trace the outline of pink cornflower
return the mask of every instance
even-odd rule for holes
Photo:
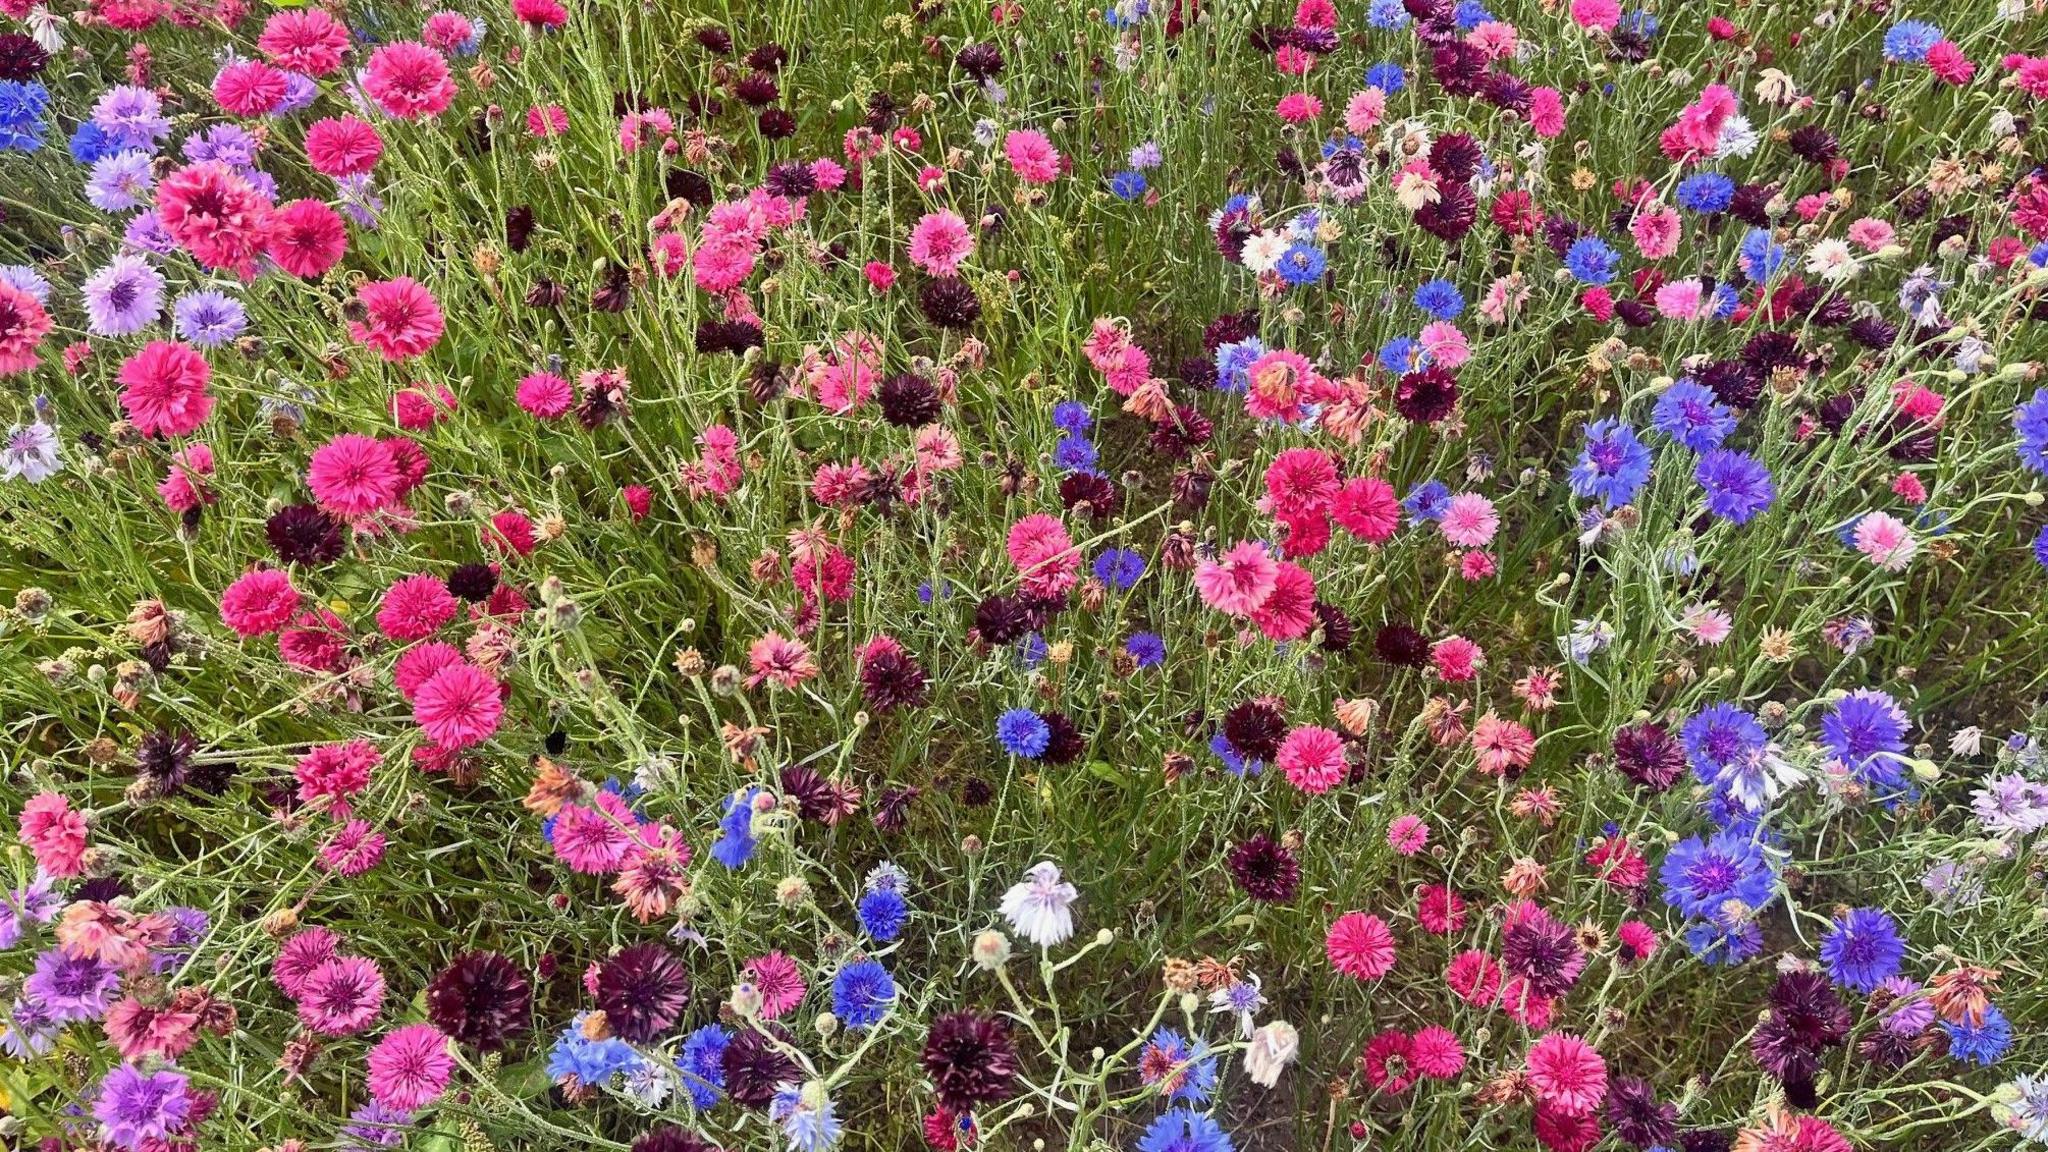
[[[1328,454],[1317,449],[1293,448],[1280,452],[1266,469],[1264,480],[1272,513],[1277,519],[1289,520],[1327,510],[1339,491],[1339,479],[1336,467]]]
[[[534,137],[543,138],[558,136],[566,133],[569,123],[567,112],[560,105],[552,104],[544,106],[531,106],[526,113],[526,122],[529,134]]]
[[[1540,138],[1553,139],[1562,134],[1566,125],[1566,111],[1562,94],[1557,89],[1545,86],[1533,89],[1530,93],[1528,115],[1532,128]]]
[[[286,99],[287,79],[284,73],[264,62],[246,59],[233,61],[221,68],[212,83],[212,95],[222,110],[230,115],[240,117],[257,117],[267,115]]]
[[[1485,774],[1496,776],[1513,776],[1527,767],[1533,757],[1535,740],[1530,730],[1516,721],[1504,719],[1490,710],[1475,722],[1471,740],[1478,758],[1478,767]]]
[[[1450,500],[1439,521],[1439,528],[1447,541],[1462,548],[1485,548],[1491,541],[1499,528],[1499,517],[1491,501],[1476,493],[1461,493]]]
[[[870,261],[863,267],[863,273],[873,291],[878,295],[887,293],[894,285],[897,274],[891,266],[881,261]]]
[[[1369,87],[1352,94],[1346,105],[1344,116],[1346,130],[1351,134],[1363,136],[1369,134],[1384,118],[1386,106],[1386,93],[1377,87]]]
[[[568,11],[558,0],[513,0],[513,14],[518,21],[533,28],[544,30],[558,28],[567,23]]]
[[[386,837],[374,830],[370,824],[360,819],[351,819],[320,845],[319,856],[323,868],[348,879],[364,874],[380,863],[387,842]]]
[[[1890,487],[1891,492],[1910,504],[1917,506],[1924,504],[1928,497],[1925,485],[1915,473],[1901,471],[1894,479]]]
[[[1300,726],[1288,732],[1277,750],[1276,763],[1290,782],[1305,792],[1320,794],[1341,782],[1346,772],[1346,761],[1342,738],[1332,730],[1317,726]]]
[[[1294,92],[1282,97],[1275,107],[1276,115],[1285,122],[1291,124],[1299,124],[1314,120],[1323,110],[1322,102],[1314,95],[1304,92]]]
[[[1570,7],[1570,16],[1575,23],[1584,29],[1611,32],[1618,27],[1621,15],[1620,4],[1615,0],[1572,0]]]
[[[1081,561],[1080,552],[1073,547],[1068,531],[1057,517],[1041,513],[1024,516],[1010,528],[1006,541],[1007,555],[1019,571],[1021,589],[1035,596],[1049,598],[1061,596],[1074,586]]]
[[[1871,252],[1875,252],[1894,241],[1895,232],[1891,225],[1882,220],[1865,216],[1852,223],[1847,230],[1847,240]]]
[[[1430,1079],[1447,1080],[1457,1077],[1465,1065],[1465,1053],[1456,1034],[1441,1026],[1430,1025],[1417,1030],[1410,1038],[1409,1059],[1416,1071]]]
[[[349,798],[361,793],[368,785],[373,772],[381,763],[381,754],[367,741],[357,740],[344,743],[320,745],[301,757],[295,765],[294,775],[299,784],[297,795],[301,803],[310,803],[323,798],[333,800],[331,810],[338,816],[346,816]]]
[[[213,412],[214,399],[208,390],[211,377],[210,366],[198,352],[180,342],[152,341],[122,364],[117,377],[123,386],[118,398],[135,430],[146,436],[187,436],[196,431]]]
[[[1856,549],[1879,568],[1889,572],[1903,571],[1917,553],[1917,540],[1906,524],[1886,512],[1870,512],[1858,521],[1854,531]]]
[[[1461,1000],[1476,1007],[1490,1007],[1498,1002],[1503,974],[1503,970],[1498,961],[1487,953],[1477,950],[1466,950],[1452,959],[1444,974],[1445,983]]]
[[[1243,541],[1233,547],[1219,560],[1202,560],[1196,567],[1194,581],[1203,602],[1213,609],[1237,616],[1250,616],[1272,592],[1277,584],[1279,565],[1258,542]]]
[[[1682,231],[1682,225],[1678,213],[1666,204],[1638,210],[1628,226],[1639,251],[1646,259],[1657,260],[1673,255],[1677,250]]]
[[[245,276],[253,275],[256,258],[263,248],[271,204],[246,178],[222,161],[208,161],[188,165],[173,172],[158,184],[157,213],[166,233],[205,267]]]
[[[1470,348],[1466,337],[1459,328],[1447,321],[1434,321],[1424,326],[1417,335],[1417,343],[1435,366],[1451,371],[1462,366],[1470,359]]]
[[[1659,313],[1668,318],[1687,321],[1701,318],[1705,313],[1704,285],[1700,279],[1686,278],[1666,283],[1659,287],[1654,296],[1654,300]]]
[[[302,997],[305,984],[310,974],[338,954],[340,941],[337,935],[325,927],[313,926],[296,933],[281,946],[272,967],[272,979],[286,995],[295,1001]]]
[[[337,955],[315,966],[301,981],[296,997],[299,1019],[310,1030],[327,1035],[351,1035],[367,1028],[381,1009],[386,991],[385,981],[377,964],[369,958]]]
[[[1416,900],[1416,914],[1418,923],[1431,935],[1446,936],[1462,930],[1467,916],[1466,902],[1460,894],[1441,884],[1430,884],[1419,887]]]
[[[1357,477],[1345,482],[1334,500],[1331,511],[1333,517],[1340,526],[1369,543],[1380,544],[1391,538],[1399,523],[1400,506],[1395,491],[1389,483],[1376,477]]]
[[[349,433],[337,437],[314,452],[308,470],[308,485],[322,507],[345,516],[358,517],[375,511],[396,499],[400,477],[390,449],[384,442],[364,435]]]
[[[1659,947],[1659,939],[1655,930],[1642,921],[1630,920],[1622,923],[1616,930],[1617,957],[1626,967],[1647,961]]]
[[[1582,1039],[1569,1033],[1553,1032],[1541,1036],[1528,1050],[1525,1063],[1529,1082],[1542,1103],[1566,1116],[1583,1116],[1592,1113],[1605,1099],[1607,1084],[1607,1073],[1604,1061],[1596,1051]]]
[[[1337,971],[1358,980],[1373,980],[1385,976],[1395,964],[1397,952],[1394,936],[1383,920],[1371,914],[1354,911],[1345,913],[1332,924],[1326,936],[1326,955]]]
[[[795,961],[779,951],[772,951],[747,962],[743,970],[747,979],[753,984],[762,997],[760,1013],[763,1018],[773,1020],[794,1009],[801,1001],[808,988]]]
[[[349,45],[348,28],[322,8],[307,7],[280,11],[269,17],[257,42],[257,48],[269,62],[279,68],[317,78],[338,68]]]
[[[527,516],[515,510],[504,510],[493,515],[488,526],[482,532],[483,538],[497,553],[529,556],[537,545],[532,522]]]
[[[447,749],[459,749],[482,742],[496,731],[503,715],[503,697],[499,682],[473,664],[461,663],[442,668],[418,687],[413,700],[413,718],[430,739]]]
[[[1429,826],[1421,817],[1411,814],[1402,814],[1390,823],[1387,834],[1387,841],[1396,853],[1403,856],[1412,856],[1423,849],[1429,838]]]
[[[315,171],[337,179],[366,173],[372,170],[383,152],[383,142],[375,126],[352,116],[318,120],[307,129],[304,144],[309,164]]]
[[[34,296],[10,284],[0,284],[0,377],[23,373],[34,369],[40,363],[35,349],[54,325],[44,305]]]
[[[203,443],[193,443],[174,453],[165,478],[156,489],[168,509],[181,514],[215,501],[216,496],[205,483],[215,472],[215,459],[211,447]]]
[[[753,642],[749,649],[749,660],[752,671],[745,683],[751,689],[766,681],[777,687],[792,689],[817,675],[818,667],[808,647],[800,640],[785,637],[772,631]]]
[[[1012,130],[1005,136],[1004,147],[1005,155],[1017,176],[1026,183],[1040,185],[1052,183],[1059,176],[1061,157],[1043,134],[1033,129]]]
[[[111,1043],[125,1060],[138,1061],[148,1056],[154,1056],[174,1062],[198,1040],[198,1014],[173,1002],[159,1005],[145,1003],[133,996],[127,996],[109,1009],[103,1020],[103,1026]]]
[[[1931,71],[1939,80],[1951,85],[1961,85],[1969,83],[1976,73],[1976,66],[1964,53],[1960,47],[1951,41],[1944,39],[1931,46],[1927,53],[1925,62]]]
[[[1299,565],[1283,561],[1278,565],[1273,589],[1251,614],[1252,622],[1270,639],[1283,642],[1300,639],[1308,634],[1317,622],[1314,610],[1316,587],[1312,573]],[[1327,540],[1327,523],[1319,519],[1309,522],[1320,530]]]
[[[1288,421],[1299,419],[1302,413],[1303,393],[1317,386],[1319,378],[1309,361],[1298,353],[1285,349],[1274,349],[1256,359],[1245,369],[1250,381],[1245,400],[1246,411],[1257,419]]]
[[[84,815],[72,809],[67,798],[59,793],[43,791],[24,803],[19,818],[18,837],[30,850],[40,868],[54,877],[65,878],[81,875],[88,834]]]
[[[1461,636],[1454,635],[1431,645],[1431,661],[1438,675],[1448,682],[1470,681],[1484,662],[1484,651],[1479,645]]]
[[[455,618],[459,609],[459,603],[442,580],[427,574],[416,574],[398,579],[386,590],[376,621],[384,636],[401,643],[424,639]]]
[[[371,55],[362,86],[364,91],[387,115],[403,120],[430,118],[445,110],[453,100],[456,89],[446,62],[440,54],[417,42],[399,41],[383,45]]]
[[[556,856],[575,871],[588,874],[607,874],[618,870],[637,843],[634,834],[637,820],[627,803],[614,792],[597,791],[590,805],[567,803],[557,812],[551,839]]]
[[[432,1024],[413,1024],[395,1030],[384,1036],[368,1057],[370,1093],[377,1102],[397,1112],[410,1113],[436,1100],[445,1090],[454,1066],[449,1038]]]
[[[226,588],[221,597],[221,616],[224,622],[240,636],[245,638],[277,632],[294,617],[301,602],[301,595],[293,586],[287,573],[274,569],[259,569],[244,574]]]
[[[449,666],[463,662],[463,654],[451,644],[436,641],[412,646],[398,658],[394,665],[394,682],[402,697],[409,702],[414,699],[419,688],[435,674]]]
[[[433,295],[422,285],[410,278],[401,276],[391,280],[367,282],[357,289],[357,299],[365,314],[365,319],[349,323],[350,337],[374,350],[387,361],[401,361],[418,356],[430,349],[440,340],[444,330],[443,316]]]
[[[1733,633],[1733,618],[1723,610],[1706,605],[1692,605],[1680,619],[1680,627],[1698,642],[1710,646],[1717,646],[1722,643]]]
[[[909,237],[909,258],[913,264],[931,275],[943,277],[955,275],[960,264],[974,251],[974,239],[965,221],[950,209],[925,214],[914,225]]]

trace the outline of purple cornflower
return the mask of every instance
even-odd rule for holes
[[[1900,756],[1906,749],[1905,737],[1910,723],[1904,712],[1887,693],[1870,689],[1859,689],[1844,696],[1821,722],[1821,741],[1858,779],[1890,789],[1904,788],[1906,781]]]
[[[46,923],[54,918],[61,904],[52,887],[52,879],[39,869],[35,879],[25,886],[17,889],[0,899],[0,949],[12,948],[23,935],[23,918]]]
[[[1985,830],[1993,835],[2024,835],[2048,826],[2048,786],[2028,779],[2014,772],[1987,780],[1986,785],[1972,792],[1971,809]]]
[[[247,329],[247,312],[240,301],[218,290],[207,289],[188,293],[178,298],[173,307],[174,329],[181,338],[201,348],[217,347],[232,341]]]
[[[377,227],[378,217],[384,209],[383,201],[377,195],[370,174],[363,173],[337,179],[336,184],[339,207],[360,227],[373,230]]]
[[[170,119],[162,115],[161,101],[154,92],[140,86],[119,85],[103,93],[93,106],[90,120],[107,136],[110,146],[122,149],[137,149],[153,154],[161,140],[171,131]]]
[[[1568,475],[1572,492],[1582,499],[1599,499],[1606,509],[1629,504],[1651,476],[1651,453],[1628,425],[1610,418],[1589,424],[1584,430],[1586,442],[1577,462]]]
[[[1860,992],[1870,992],[1898,974],[1907,949],[1899,936],[1896,923],[1889,914],[1877,908],[1854,908],[1837,917],[1820,945],[1820,956],[1832,980],[1839,985]]]
[[[146,1074],[126,1062],[108,1073],[92,1112],[105,1126],[106,1138],[117,1147],[134,1151],[148,1147],[185,1128],[192,1104],[187,1077],[167,1068]]]
[[[85,280],[82,289],[90,333],[102,336],[126,336],[141,330],[157,320],[163,302],[164,284],[162,276],[144,259],[124,253],[115,255],[110,262]]]
[[[0,446],[0,480],[26,479],[31,484],[42,483],[62,470],[62,446],[56,429],[41,419],[25,424],[16,424],[8,429],[4,444]]]
[[[0,265],[0,283],[4,283],[35,298],[38,302],[47,305],[51,287],[49,281],[29,265]]]
[[[255,168],[259,143],[251,132],[235,124],[217,124],[187,137],[180,149],[190,162],[219,161],[240,172]]]
[[[145,152],[129,149],[104,157],[95,162],[85,186],[84,195],[93,206],[105,212],[114,213],[127,211],[145,204],[154,184],[151,157]]]
[[[1936,1014],[1932,1001],[1922,993],[1921,984],[1908,978],[1895,976],[1880,983],[1879,990],[1887,994],[1891,999],[1881,1018],[1881,1026],[1885,1031],[1902,1036],[1917,1036],[1934,1022]]]
[[[95,958],[74,956],[60,949],[52,949],[38,955],[33,972],[22,985],[25,996],[40,1002],[55,1021],[64,1022],[101,1018],[106,1011],[119,985],[119,971]]]
[[[1651,424],[1656,430],[1695,452],[1710,452],[1718,448],[1737,425],[1737,419],[1732,409],[1721,403],[1714,392],[1689,377],[1679,379],[1660,396],[1654,406]]]
[[[350,1113],[351,1122],[342,1129],[343,1135],[352,1142],[349,1146],[357,1148],[375,1148],[396,1147],[403,1142],[412,1118],[410,1113],[398,1111],[372,1100]]]
[[[1696,469],[1696,479],[1705,493],[1708,512],[1738,525],[1746,523],[1771,504],[1776,494],[1770,473],[1762,463],[1741,452],[1719,448],[1703,456]]]
[[[156,210],[152,207],[130,218],[123,235],[124,246],[130,249],[160,256],[167,256],[177,250],[176,242],[164,227]]]

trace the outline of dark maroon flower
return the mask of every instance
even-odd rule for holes
[[[936,420],[943,408],[943,402],[937,387],[921,376],[907,372],[893,374],[885,379],[878,390],[878,397],[884,418],[893,426],[904,428],[920,427]]]
[[[1686,765],[1685,751],[1676,737],[1659,724],[1646,722],[1617,729],[1613,741],[1613,752],[1617,769],[1635,783],[1660,792],[1669,789],[1684,772]]]
[[[345,546],[341,524],[321,508],[306,503],[282,507],[270,516],[265,525],[265,537],[282,563],[308,566],[329,563],[341,556]]]
[[[1299,863],[1283,844],[1262,833],[1258,833],[1231,849],[1226,859],[1227,866],[1238,887],[1254,900],[1269,903],[1284,903],[1292,899],[1297,889],[1300,877]]]
[[[531,986],[525,974],[506,957],[492,952],[480,951],[465,953],[438,974],[428,986],[425,995],[429,1020],[454,1039],[484,1052],[497,1051],[529,1028],[531,1012]]]
[[[681,957],[665,945],[650,941],[628,947],[600,964],[596,982],[596,1000],[612,1030],[622,1038],[637,1043],[653,1042],[673,1027],[690,998],[690,978]]]
[[[921,1064],[933,1081],[939,1103],[958,1112],[970,1112],[985,1104],[999,1103],[1014,1096],[1019,1063],[1004,1021],[969,1011],[945,1014],[933,1022],[922,1051]]]
[[[931,323],[943,329],[963,331],[972,327],[981,317],[982,307],[972,288],[963,280],[957,277],[928,279],[920,289],[918,300],[921,311]]]
[[[1606,1114],[1609,1127],[1621,1140],[1643,1149],[1670,1143],[1676,1137],[1678,1112],[1674,1104],[1658,1101],[1653,1086],[1645,1080],[1635,1077],[1621,1077],[1611,1083],[1606,1103]]]
[[[1420,632],[1407,624],[1393,623],[1380,628],[1374,638],[1374,653],[1381,661],[1395,666],[1419,668],[1427,663],[1429,656],[1429,642]]]
[[[1418,424],[1434,424],[1449,415],[1459,399],[1459,389],[1455,376],[1438,366],[1432,365],[1415,372],[1407,373],[1401,377],[1395,391],[1395,408],[1402,417]]]
[[[462,564],[451,571],[445,582],[451,594],[467,602],[480,603],[487,600],[498,586],[498,573],[489,565],[477,563]]]
[[[771,1102],[780,1084],[799,1080],[799,1068],[791,1059],[753,1028],[741,1028],[726,1046],[721,1058],[726,1090],[735,1102],[747,1107],[764,1108]],[[768,1025],[769,1029],[786,1043],[790,1040],[789,1032],[779,1025]]]
[[[1222,725],[1223,735],[1235,751],[1247,759],[1272,763],[1287,730],[1287,724],[1278,700],[1273,697],[1260,697],[1236,705],[1225,714]]]

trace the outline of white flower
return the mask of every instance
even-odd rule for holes
[[[1845,242],[1831,238],[1816,244],[1810,252],[1806,264],[1806,270],[1833,284],[1841,284],[1856,276],[1860,270],[1860,265],[1853,252]]]
[[[1072,884],[1062,881],[1059,867],[1050,861],[1042,861],[1027,871],[1026,880],[1008,889],[1001,902],[1000,911],[1010,923],[1014,931],[1041,949],[1065,942],[1073,935],[1074,925],[1070,906],[1078,897],[1078,891]]]
[[[1949,749],[1953,755],[1971,757],[1979,755],[1983,733],[1980,727],[1973,725],[1962,728],[1953,734],[1949,742]]]
[[[1289,241],[1285,235],[1277,232],[1259,232],[1245,241],[1242,253],[1242,261],[1245,267],[1257,274],[1263,275],[1273,271],[1289,246]]]
[[[1761,142],[1761,136],[1745,115],[1735,114],[1727,119],[1717,137],[1715,152],[1716,158],[1737,157],[1748,157],[1756,151]]]
[[[1282,1070],[1293,1061],[1299,1050],[1299,1037],[1295,1027],[1284,1021],[1273,1021],[1259,1028],[1252,1036],[1245,1052],[1244,1064],[1247,1074],[1257,1084],[1270,1088],[1275,1085]]]

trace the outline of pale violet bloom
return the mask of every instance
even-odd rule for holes
[[[1245,979],[1214,990],[1209,997],[1210,1012],[1214,1014],[1228,1014],[1236,1017],[1241,1037],[1249,1040],[1255,1032],[1255,1017],[1266,1005],[1257,975],[1249,975]]]
[[[779,1086],[770,1106],[770,1115],[781,1127],[792,1148],[800,1152],[823,1152],[836,1146],[843,1136],[843,1126],[822,1082],[814,1080],[800,1087],[786,1083]]]
[[[40,419],[27,424],[16,424],[9,429],[4,447],[0,452],[0,480],[25,479],[33,485],[48,480],[62,470],[61,443],[55,428]]]
[[[1009,889],[1002,899],[1000,910],[1016,932],[1038,947],[1047,948],[1064,942],[1072,936],[1074,927],[1071,905],[1079,896],[1075,886],[1062,880],[1058,866],[1050,861],[1042,861],[1027,871],[1025,880]]]
[[[1726,795],[1752,814],[1761,813],[1783,793],[1796,787],[1807,778],[1803,772],[1786,760],[1775,743],[1767,743],[1763,747],[1738,755],[1723,765],[1714,782]]]

